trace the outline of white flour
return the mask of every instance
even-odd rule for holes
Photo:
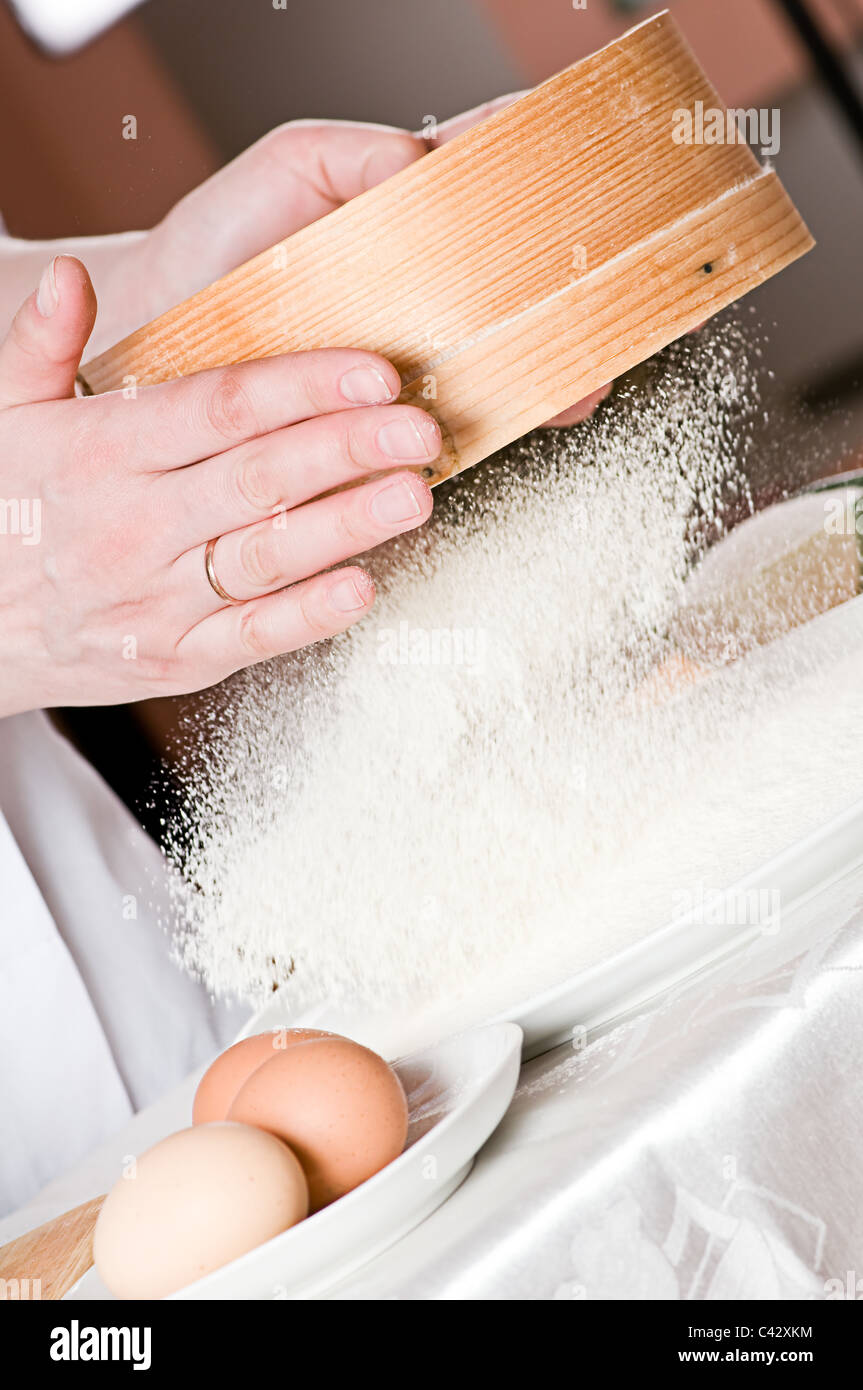
[[[668,651],[667,629],[699,533],[721,530],[722,497],[739,504],[748,419],[758,404],[746,353],[736,327],[729,325],[678,345],[587,425],[534,438],[439,493],[432,523],[370,557],[379,597],[372,617],[335,642],[243,674],[198,737],[203,756],[190,778],[187,818],[194,846],[185,863],[183,958],[218,993],[265,1001],[276,984],[298,1005],[325,997],[412,1015],[420,1038],[425,1020],[452,1009],[460,1023],[471,1023],[592,963],[670,919],[675,894],[699,884],[715,889],[737,878],[863,789],[849,756],[826,776],[823,762],[839,736],[824,710],[859,724],[860,663],[835,642],[826,659],[793,642],[735,665],[677,698],[658,703],[632,697],[643,678]]]

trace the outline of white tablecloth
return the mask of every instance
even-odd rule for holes
[[[564,1046],[526,1064],[508,1114],[457,1193],[415,1231],[327,1293],[335,1299],[820,1299],[863,1294],[863,1213],[859,1197],[859,1157],[863,1127],[863,870],[856,870],[780,922],[779,930],[580,1047]],[[117,1141],[66,1178],[52,1184],[33,1207],[0,1224],[0,1241],[105,1189],[105,1155]],[[121,1145],[136,1153],[150,1140],[145,1113],[124,1132]]]
[[[343,1299],[819,1299],[863,1295],[863,1205],[860,1200],[860,1153],[863,1134],[863,870],[819,896],[739,956],[581,1048],[561,1047],[525,1065],[511,1109],[460,1190],[423,1225],[329,1294]]]
[[[118,798],[41,711],[0,719],[0,1142],[0,1214],[16,1208],[172,1086],[236,1032],[246,1012],[212,1007],[205,989],[175,966],[160,920],[168,917],[162,856]]]

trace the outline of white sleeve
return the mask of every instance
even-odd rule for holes
[[[171,959],[170,941],[158,923],[166,918],[163,856],[112,791],[40,711],[0,720],[0,1118],[0,1213],[21,1204],[47,1182],[214,1053],[240,1028],[246,1011],[212,1005],[203,987],[185,975]]]

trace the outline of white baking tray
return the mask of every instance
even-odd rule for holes
[[[698,908],[556,985],[500,1011],[489,1022],[515,1021],[522,1030],[524,1059],[604,1027],[701,970],[743,948],[765,930],[782,930],[782,921],[788,919],[814,895],[863,864],[863,803],[862,799],[803,839],[711,898],[711,921],[701,920]],[[323,1004],[299,1011],[277,998],[251,1020],[242,1036],[277,1027],[304,1024],[339,1031],[372,1047],[386,1051],[386,1021],[365,1011],[346,1009]],[[762,892],[780,903],[780,920],[733,925],[741,899]]]
[[[568,980],[499,1015],[519,1023],[524,1035],[524,1057],[532,1057],[578,1034],[602,1027],[717,961],[745,947],[764,930],[775,930],[777,923],[730,926],[726,923],[743,897],[762,892],[778,899],[781,905],[778,929],[807,901],[863,864],[863,799],[813,833],[716,896],[716,922],[704,922],[695,911],[680,918]]]

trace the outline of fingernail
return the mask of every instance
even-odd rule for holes
[[[371,512],[377,520],[386,526],[402,523],[415,518],[421,514],[422,508],[410,484],[404,480],[387,486],[375,495],[370,504]]]
[[[394,420],[382,426],[377,433],[377,442],[383,453],[393,460],[412,460],[429,458],[432,452],[431,441],[425,437],[415,420],[410,418],[403,418]]]
[[[341,378],[340,389],[342,394],[349,402],[359,404],[379,404],[393,400],[395,394],[381,372],[373,367],[356,367],[346,372]]]
[[[52,316],[59,304],[59,296],[56,281],[55,265],[58,258],[54,257],[44,271],[39,282],[36,299],[36,306],[40,315],[46,318]]]
[[[366,606],[368,598],[368,581],[365,581],[366,587],[365,593],[356,579],[352,577],[346,577],[337,581],[329,590],[329,600],[333,608],[340,612],[346,612],[355,611]]]

